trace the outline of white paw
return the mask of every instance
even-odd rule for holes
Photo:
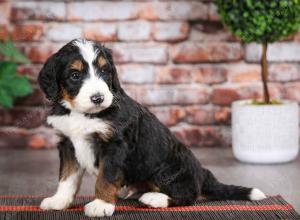
[[[62,196],[58,196],[54,195],[54,196],[43,199],[43,201],[41,203],[40,208],[44,210],[60,210],[68,208],[70,204],[71,204],[73,199],[71,198],[64,197]]]
[[[169,201],[170,197],[165,194],[157,192],[147,192],[149,193],[144,193],[139,199],[140,202],[148,206],[155,208],[165,208],[169,206]]]
[[[112,216],[113,214],[115,209],[115,205],[110,203],[108,203],[100,199],[96,199],[86,205],[85,205],[84,209],[85,215],[89,216],[90,217],[95,217]]]
[[[251,191],[250,195],[249,196],[250,200],[261,200],[266,198],[266,195],[260,190],[256,188],[253,188]]]

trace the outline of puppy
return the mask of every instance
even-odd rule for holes
[[[91,217],[110,216],[114,213],[119,191],[124,186],[128,186],[132,191],[137,192],[143,190],[144,194],[139,198],[140,202],[148,207],[163,208],[170,206],[183,206],[193,204],[201,194],[217,199],[259,200],[265,198],[264,194],[258,189],[223,184],[219,182],[210,171],[202,167],[190,150],[182,143],[145,107],[141,105],[128,96],[120,85],[110,50],[96,42],[89,41],[82,39],[75,39],[67,44],[48,59],[40,72],[38,79],[40,86],[52,104],[51,112],[47,119],[48,124],[52,125],[60,134],[61,140],[58,145],[60,160],[59,186],[56,193],[52,196],[43,200],[40,207],[46,210],[52,209],[59,210],[68,208],[72,202],[79,188],[83,174],[86,171],[97,176],[95,191],[95,199],[86,205],[84,209],[86,215]]]

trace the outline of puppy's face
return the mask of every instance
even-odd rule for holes
[[[41,71],[39,75],[39,82],[41,87],[49,99],[55,102],[59,102],[68,109],[84,113],[96,113],[109,107],[113,103],[114,95],[120,87],[116,72],[110,52],[108,49],[94,42],[80,39],[72,41],[66,45],[55,54],[49,58]]]

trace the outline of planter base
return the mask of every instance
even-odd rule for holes
[[[265,164],[270,163],[282,163],[291,161],[297,157],[299,148],[299,110],[298,103],[294,102],[285,101],[281,104],[275,105],[258,105],[250,104],[250,99],[245,101],[237,101],[232,104],[232,123],[233,151],[236,158],[241,161],[252,163],[261,163]]]
[[[296,146],[295,151],[283,152],[264,152],[266,153],[259,152],[261,153],[255,152],[249,152],[243,151],[245,152],[239,151],[233,151],[234,155],[239,161],[249,163],[268,164],[281,163],[285,163],[289,162],[293,160],[297,157],[298,153],[297,147]]]

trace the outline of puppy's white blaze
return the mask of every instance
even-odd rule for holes
[[[88,63],[89,67],[89,78],[85,80],[77,95],[74,100],[75,109],[80,112],[89,113],[95,113],[108,107],[112,104],[113,96],[109,89],[108,85],[99,77],[97,75],[94,67],[93,62],[97,57],[98,51],[95,51],[93,42],[80,39],[82,40],[76,40],[74,43],[79,49],[82,56],[84,60]],[[91,102],[90,97],[98,93],[102,94],[104,97],[104,101],[98,106]],[[68,108],[72,109],[71,105],[65,101],[62,103]]]
[[[85,205],[84,209],[85,215],[86,215],[90,217],[95,217],[112,216],[113,214],[115,209],[115,205],[114,204],[108,203],[100,199],[96,199],[94,200],[86,205]]]
[[[74,44],[76,46],[80,49],[80,52],[82,56],[89,65],[91,64],[92,68],[93,67],[92,63],[95,59],[97,54],[95,50],[94,49],[94,44],[93,42],[82,39],[79,39],[75,41]]]
[[[266,195],[260,190],[256,188],[253,188],[251,191],[250,195],[249,196],[250,200],[261,200],[266,198]]]
[[[149,193],[144,193],[139,199],[140,202],[148,206],[155,208],[164,208],[168,207],[170,198],[168,195],[162,193],[156,192],[147,192]]]
[[[71,204],[77,191],[78,185],[79,187],[83,174],[83,170],[81,169],[71,175],[66,179],[62,181],[59,182],[59,184],[56,194],[51,197],[45,198],[42,202],[40,206],[41,209],[48,210],[60,210],[68,208],[70,204]]]
[[[96,59],[97,55],[97,50],[96,52],[94,48],[94,44],[93,42],[82,39],[79,39],[75,41],[74,44],[75,45],[78,47],[83,58],[88,64],[89,68],[89,71],[91,78],[95,78],[96,76],[95,70],[93,65],[93,61]]]

